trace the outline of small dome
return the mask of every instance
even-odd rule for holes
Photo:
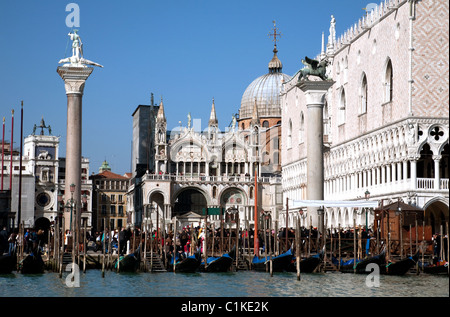
[[[100,168],[99,167],[99,172],[101,173],[105,171],[111,171],[111,168],[106,160],[102,163],[102,164]]]

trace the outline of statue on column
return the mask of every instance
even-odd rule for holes
[[[302,69],[299,72],[298,81],[302,80],[304,77],[307,81],[309,76],[311,75],[320,77],[323,80],[328,80],[327,76],[326,75],[326,68],[328,64],[328,60],[324,59],[320,61],[308,58],[309,57],[305,56],[305,59],[301,62],[307,67]]]
[[[72,56],[64,59],[60,59],[59,63],[69,63],[64,65],[65,66],[78,67],[84,67],[84,65],[90,65],[94,66],[103,67],[103,66],[90,60],[84,59],[83,54],[83,45],[81,39],[81,38],[78,33],[78,30],[74,29],[73,32],[68,34],[69,37],[72,42]]]
[[[78,30],[76,29],[72,31],[74,32],[73,33],[69,33],[68,35],[72,41],[72,56],[76,56],[79,59],[81,59],[83,55],[82,47],[83,45],[81,41],[81,37],[78,34]]]

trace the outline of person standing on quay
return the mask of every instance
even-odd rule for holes
[[[7,228],[5,227],[2,228],[4,229],[0,231],[0,257],[8,248],[8,237]]]

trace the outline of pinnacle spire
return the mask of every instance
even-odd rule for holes
[[[158,121],[162,121],[165,122],[166,120],[164,110],[163,101],[161,96],[161,101],[159,107],[159,109],[157,115],[157,119]]]
[[[256,97],[255,100],[253,108],[251,124],[254,125],[259,125],[260,123],[260,121],[258,109]]]
[[[209,126],[213,126],[213,125],[217,126],[218,124],[218,122],[216,114],[214,98],[213,98],[212,102],[212,106],[211,111],[209,122]]]

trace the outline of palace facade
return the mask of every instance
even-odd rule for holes
[[[327,45],[322,41],[322,50],[316,60],[328,59],[329,63],[327,74],[335,83],[326,93],[323,114],[324,165],[324,200],[377,200],[381,207],[399,201],[424,209],[425,221],[436,230],[449,219],[449,54],[449,3],[445,0],[409,1],[387,0],[359,20],[342,35],[336,38],[334,16],[331,20]],[[306,179],[307,161],[306,144],[308,129],[305,95],[298,87],[298,73],[284,84],[281,97],[283,142],[282,149],[283,199],[306,200]],[[373,223],[374,212],[355,208],[325,208],[325,221],[327,226],[342,227],[353,226],[353,218],[359,224]],[[309,224],[309,218],[318,215],[308,215],[302,211],[304,224]],[[289,211],[301,211],[297,208]]]

